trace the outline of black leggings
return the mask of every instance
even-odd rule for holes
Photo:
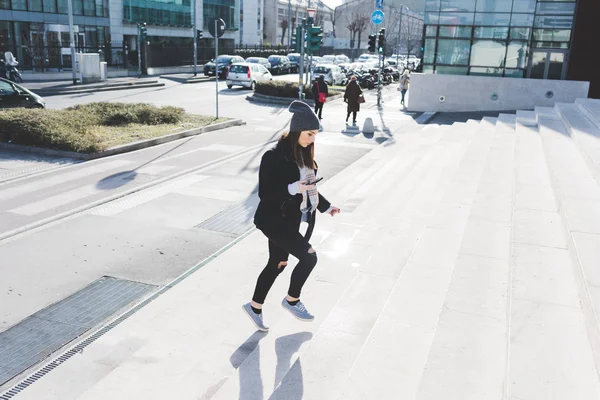
[[[347,117],[346,120],[347,122],[349,118],[351,113],[353,114],[353,122],[356,121],[357,115],[357,111],[351,111],[353,112],[348,111],[347,113]]]
[[[315,102],[315,114],[318,115],[319,118],[322,118],[322,112],[324,103],[323,103],[316,101]]]
[[[285,266],[278,267],[281,262],[287,262],[290,253],[300,260],[292,272],[288,294],[290,297],[299,298],[303,286],[317,263],[317,254],[308,252],[311,246],[307,239],[299,233],[283,235],[279,234],[270,234],[263,232],[269,239],[269,259],[266,266],[258,277],[254,294],[252,300],[259,304],[263,304],[268,293],[279,274],[285,269]]]

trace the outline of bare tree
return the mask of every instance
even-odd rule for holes
[[[356,44],[355,48],[360,48],[362,34],[366,29],[369,24],[369,19],[361,9],[357,11],[353,12],[351,17],[348,23],[347,28],[350,32],[351,42]],[[355,40],[358,36],[358,41]]]
[[[284,43],[284,40],[286,36],[286,32],[288,28],[288,21],[289,20],[285,19],[281,21],[280,26],[282,28],[281,45],[285,44]]]

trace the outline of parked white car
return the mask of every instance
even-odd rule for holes
[[[342,85],[346,77],[339,66],[332,64],[318,64],[314,69],[313,74],[315,78],[321,75],[324,75],[324,79],[327,84],[331,86],[334,85]]]
[[[269,81],[273,79],[271,74],[263,65],[252,63],[235,63],[230,66],[226,81],[227,86],[230,90],[234,86],[242,86],[254,90],[257,82],[265,81]]]
[[[325,64],[335,64],[335,55],[326,55],[322,57],[322,63]]]
[[[335,63],[338,64],[343,64],[350,63],[350,59],[345,55],[341,54],[343,55],[336,55],[335,58]]]

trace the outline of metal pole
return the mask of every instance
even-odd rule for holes
[[[305,46],[305,42],[304,38],[305,34],[305,28],[304,23],[302,23],[301,28],[301,38],[298,40],[301,40],[301,54],[299,68],[299,91],[298,95],[300,100],[304,98],[303,85],[303,74],[304,62]]]
[[[288,49],[291,45],[291,28],[292,30],[291,23],[291,0],[288,0],[288,13],[287,17],[288,29],[287,27],[288,33]]]
[[[193,13],[192,13],[194,20],[193,27],[194,43],[193,41],[194,61],[194,76],[197,76],[197,35],[198,37],[197,30],[197,26],[196,5],[196,0],[194,0],[193,3]]]
[[[379,54],[378,61],[378,79],[377,104],[379,108],[381,105],[381,67],[382,65],[381,60],[382,56],[383,55]]]
[[[72,71],[72,80],[74,85],[77,84],[77,74],[75,66],[76,66],[75,51],[74,34],[73,17],[73,13],[72,0],[67,0],[68,6],[69,33],[70,47],[71,51]]]
[[[138,46],[137,50],[138,58],[138,78],[140,78],[142,74],[142,69],[141,50],[141,27],[138,22]]]
[[[219,78],[218,57],[218,44],[219,40],[218,35],[219,30],[218,29],[218,19],[215,19],[214,24],[215,22],[215,71],[216,93],[216,116],[217,120],[219,118],[218,97],[218,86]]]

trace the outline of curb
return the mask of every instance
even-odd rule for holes
[[[60,90],[30,90],[34,93],[41,96],[50,96],[55,95],[74,94],[89,93],[107,91],[111,91],[124,90],[144,88],[161,87],[165,86],[165,83],[160,83],[159,82],[147,84],[142,83],[134,84],[136,83],[122,84],[103,87],[87,88],[76,89]]]
[[[217,130],[228,128],[234,126],[245,125],[245,122],[240,119],[236,119],[219,123],[168,135],[114,147],[101,152],[89,154],[60,150],[48,149],[30,146],[6,143],[0,143],[0,149],[12,150],[43,155],[64,157],[87,161],[133,151],[169,142],[183,138]]]
[[[271,96],[264,95],[255,93],[246,97],[246,101],[247,100],[254,103],[265,104],[273,104],[289,106],[293,102],[299,99]],[[327,100],[330,101],[336,100],[342,98],[342,94],[338,94],[328,97]],[[314,106],[314,99],[304,99],[300,101],[302,101],[311,106]]]

